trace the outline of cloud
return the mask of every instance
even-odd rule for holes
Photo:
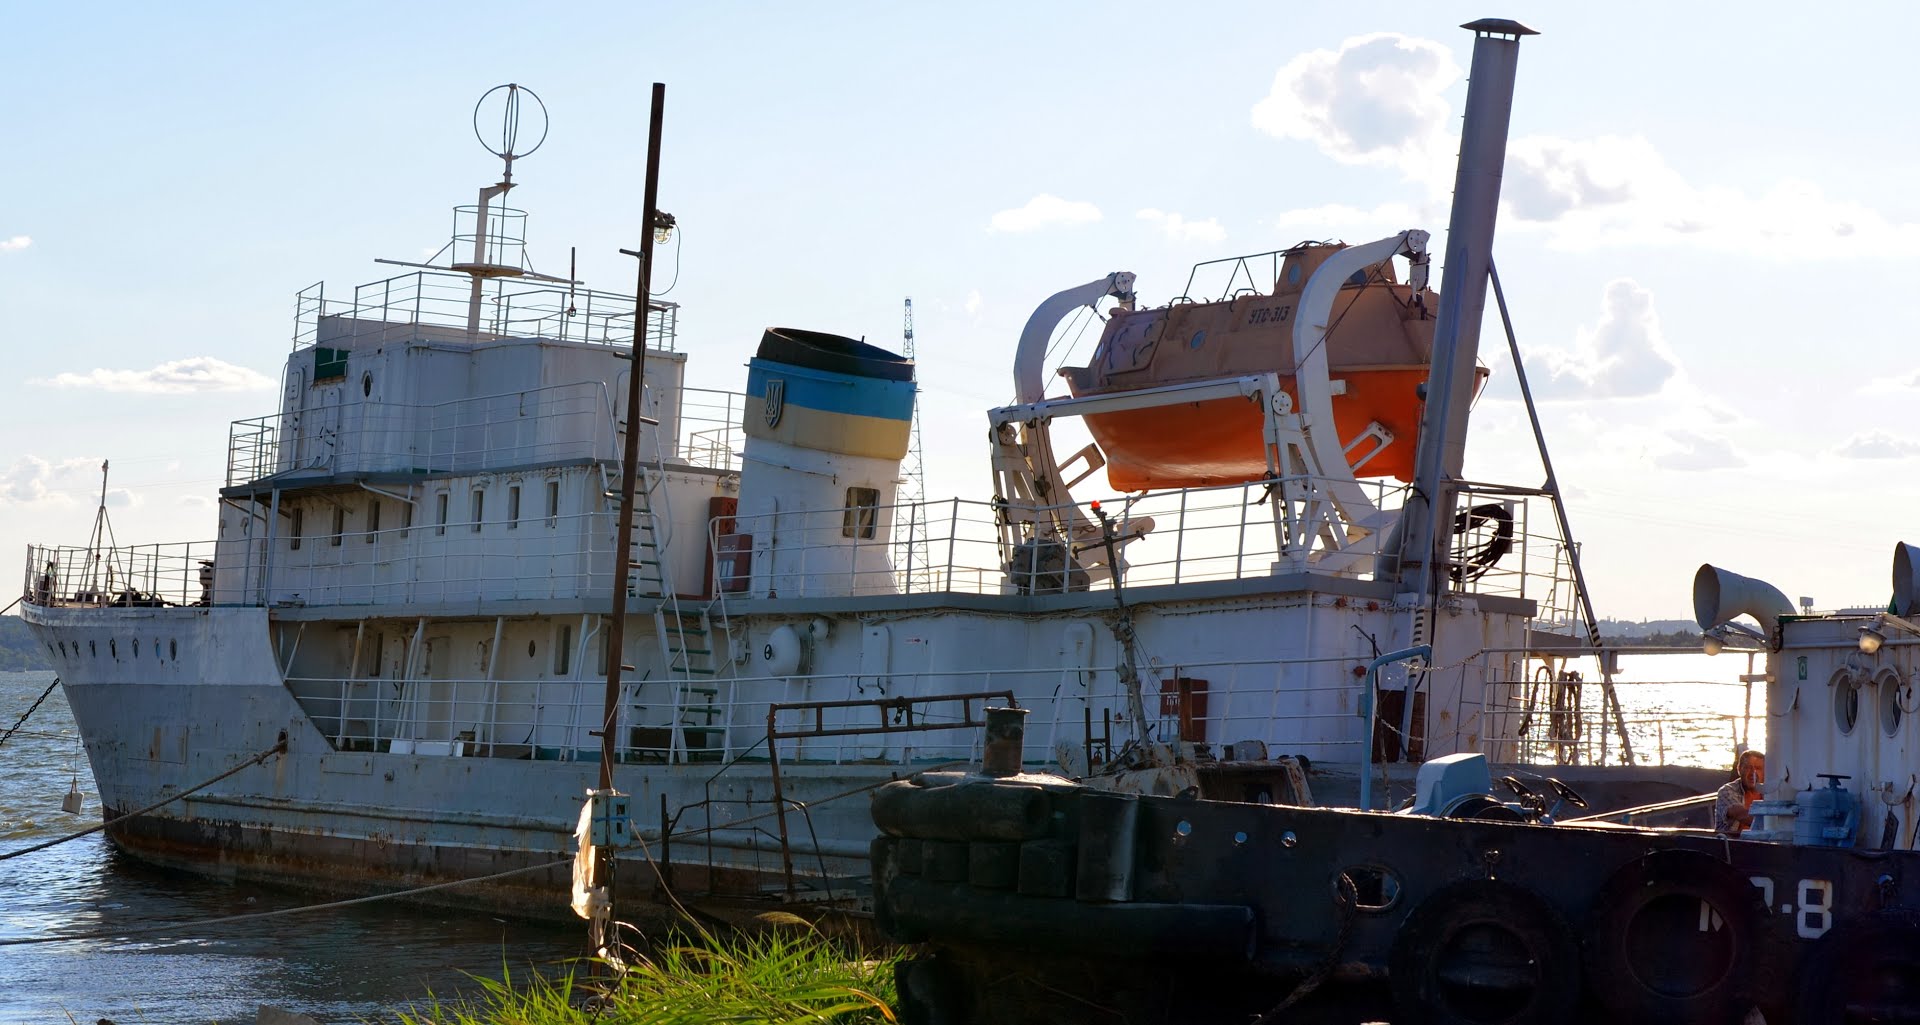
[[[1708,437],[1684,430],[1673,430],[1668,435],[1668,440],[1678,447],[1654,457],[1653,462],[1657,468],[1682,471],[1703,471],[1739,467],[1745,465],[1745,459],[1735,452],[1728,440]]]
[[[275,381],[259,372],[211,357],[199,356],[163,363],[145,370],[97,368],[86,373],[61,373],[50,379],[38,379],[34,383],[63,388],[83,388],[125,393],[173,394],[270,390],[275,387]]]
[[[978,288],[968,291],[963,304],[963,310],[970,316],[978,316],[983,304],[983,298]]]
[[[1453,151],[1451,108],[1442,95],[1463,73],[1448,47],[1435,41],[1388,33],[1350,38],[1337,51],[1315,50],[1297,56],[1277,72],[1270,93],[1251,108],[1254,128],[1278,138],[1307,141],[1342,163],[1396,168],[1409,178],[1428,179]]]
[[[1194,241],[1217,242],[1225,239],[1226,232],[1216,219],[1210,218],[1203,221],[1190,221],[1180,214],[1149,208],[1138,211],[1136,218],[1159,224],[1168,237],[1177,241]]]
[[[101,460],[92,458],[76,458],[53,462],[30,454],[17,458],[5,472],[0,474],[0,501],[18,504],[33,504],[43,502],[71,504],[73,500],[64,490],[90,486],[97,490]]]
[[[1070,201],[1045,193],[1036,196],[1022,207],[996,212],[990,220],[990,231],[1013,233],[1030,231],[1049,226],[1068,226],[1096,222],[1102,219],[1101,211],[1090,202]]]
[[[29,236],[19,235],[10,238],[0,239],[0,252],[23,250],[32,245],[32,240]]]
[[[1516,227],[1545,230],[1551,243],[1562,249],[1587,250],[1616,245],[1682,245],[1729,253],[1770,254],[1780,258],[1885,256],[1904,255],[1917,225],[1896,223],[1863,204],[1828,197],[1814,182],[1783,178],[1758,194],[1722,186],[1700,186],[1686,180],[1646,138],[1609,136],[1578,140],[1541,136],[1515,140],[1510,147],[1503,187],[1503,202]]]
[[[1876,460],[1892,460],[1909,458],[1920,454],[1920,442],[1896,436],[1884,430],[1875,429],[1855,435],[1838,447],[1837,454],[1844,458]]]
[[[1679,372],[1679,365],[1666,344],[1651,292],[1630,279],[1618,279],[1605,286],[1601,315],[1595,326],[1580,329],[1570,350],[1541,349],[1529,354],[1529,375],[1535,394],[1543,398],[1607,399],[1644,397],[1659,393]]]

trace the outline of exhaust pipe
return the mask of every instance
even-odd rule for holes
[[[1693,597],[1696,622],[1703,631],[1710,630],[1743,614],[1753,616],[1770,637],[1775,630],[1780,616],[1794,612],[1794,606],[1780,590],[1762,581],[1704,564],[1697,571],[1693,586]]]

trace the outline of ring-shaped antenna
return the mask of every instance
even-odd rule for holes
[[[531,88],[508,83],[493,88],[484,93],[474,108],[473,123],[476,138],[488,152],[509,162],[529,155],[542,146],[547,136],[550,120],[543,102]],[[541,121],[539,138],[525,151],[515,151],[519,138],[521,110],[519,97],[522,93],[532,98],[538,108]],[[489,144],[482,130],[480,114],[482,108],[490,97],[502,90],[507,90],[500,123],[500,141],[498,147]]]

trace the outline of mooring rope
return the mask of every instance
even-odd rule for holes
[[[57,676],[46,689],[4,734],[0,736],[0,744],[3,744],[14,735],[27,720],[32,715],[60,684],[60,680]]]
[[[252,766],[262,763],[268,758],[286,751],[287,745],[284,739],[273,746],[220,774],[203,782],[143,808],[123,814],[80,831],[27,847],[0,853],[0,862],[53,847],[100,831],[131,818],[142,815],[179,800]]]
[[[252,920],[261,920],[306,913],[324,911],[400,898],[549,869],[570,864],[573,859],[569,857],[558,861],[509,870],[485,876],[466,878],[403,890],[299,907],[150,926],[27,938],[0,939],[0,946],[11,946],[83,940],[109,939],[171,931],[191,926],[219,925]]]

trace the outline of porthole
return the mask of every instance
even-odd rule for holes
[[[1909,688],[1905,686],[1899,673],[1891,669],[1885,669],[1876,676],[1879,721],[1884,735],[1891,738],[1897,735],[1902,724],[1906,710],[1902,702],[1910,697]]]
[[[90,656],[97,658],[97,642],[90,639],[88,643],[88,647]]]
[[[170,639],[168,643],[169,659],[177,660],[177,640]]]
[[[55,651],[54,645],[50,643],[46,645],[48,649],[50,656],[54,655]]]
[[[117,643],[113,638],[109,638],[110,657],[118,661],[117,648]]]
[[[1850,735],[1857,724],[1859,712],[1859,687],[1850,673],[1843,669],[1840,673],[1836,673],[1831,685],[1833,689],[1833,712],[1836,727],[1842,735]]]
[[[139,643],[137,637],[131,639],[131,648],[133,657],[137,659],[139,652]]]
[[[530,658],[535,656],[536,652],[536,641],[530,640],[527,646],[527,653]]]
[[[1206,330],[1199,330],[1194,333],[1189,342],[1190,349],[1197,350],[1204,346],[1206,339]]]
[[[1183,838],[1191,835],[1193,828],[1191,823],[1186,820],[1179,820],[1175,826],[1175,832],[1177,836]]]
[[[1302,269],[1300,264],[1294,263],[1287,268],[1286,276],[1287,282],[1291,285],[1295,285],[1299,284],[1302,276]]]
[[[372,376],[370,371],[363,373],[362,380],[362,387],[363,397],[370,397],[372,384]]]
[[[67,647],[64,641],[60,641],[58,644],[60,654],[63,659],[67,656]]]
[[[153,653],[157,660],[161,657],[160,652],[160,640],[155,637],[152,647]]]

